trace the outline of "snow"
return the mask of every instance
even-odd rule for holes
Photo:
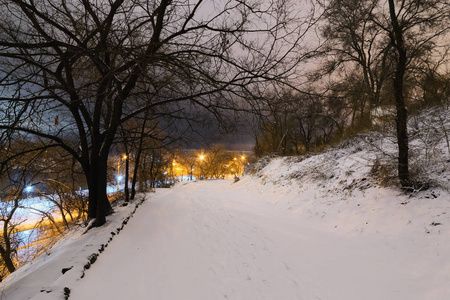
[[[267,193],[257,189],[250,179],[245,179],[235,184],[229,181],[196,182],[178,186],[169,193],[149,199],[137,213],[132,221],[116,239],[114,243],[86,275],[86,280],[78,281],[74,286],[70,299],[123,299],[131,298],[136,299],[447,299],[450,294],[448,283],[450,272],[445,255],[450,249],[449,245],[439,245],[442,235],[428,235],[420,229],[416,238],[367,234],[350,234],[346,231],[338,231],[321,218],[305,218],[301,213],[287,213],[287,206],[273,204],[274,194],[278,195],[278,204],[282,201],[305,201],[297,195],[289,197],[289,191]]]
[[[37,261],[24,267],[6,279],[2,286],[4,299],[63,299],[63,287],[70,288],[70,299],[403,299],[449,299],[450,265],[446,256],[450,250],[450,241],[448,234],[449,215],[443,213],[449,209],[448,198],[416,199],[406,205],[399,204],[409,198],[398,191],[374,188],[363,197],[356,192],[345,201],[339,195],[326,199],[311,185],[306,197],[301,192],[303,188],[286,185],[261,184],[261,178],[249,176],[236,183],[229,180],[204,181],[183,183],[170,190],[160,190],[155,194],[150,194],[124,228],[103,251],[89,270],[82,270],[88,257],[106,243],[112,233],[133,210],[133,205],[119,209],[110,219],[106,227],[95,228],[83,235],[80,231],[73,233]],[[277,160],[266,169],[273,174],[287,167]],[[74,266],[63,275],[61,269]],[[442,225],[432,226],[432,222],[442,222]]]
[[[100,249],[109,243],[111,238],[115,236],[118,230],[121,230],[124,221],[130,217],[140,202],[134,203],[136,204],[123,207],[117,207],[115,213],[109,217],[106,225],[99,228],[94,228],[85,234],[87,228],[79,228],[68,233],[63,237],[62,241],[32,262],[25,265],[10,275],[1,283],[0,290],[0,299],[64,299],[64,288],[82,277],[89,261],[90,257],[98,255]],[[62,274],[62,270],[66,268],[71,268],[70,270]]]
[[[145,201],[137,208],[138,203],[118,207],[105,226],[92,229],[83,235],[85,227],[69,233],[62,241],[32,263],[24,266],[4,280],[0,287],[1,299],[64,299],[65,295],[71,299],[199,299],[294,299],[349,300],[394,299],[399,300],[450,299],[450,264],[448,258],[450,251],[450,181],[450,165],[446,143],[436,143],[436,133],[420,136],[413,131],[412,150],[416,159],[413,167],[419,179],[421,174],[432,178],[426,191],[407,192],[383,184],[397,179],[390,177],[388,167],[395,155],[395,144],[389,137],[373,134],[350,140],[337,147],[313,156],[264,159],[258,162],[252,171],[235,183],[231,180],[181,182],[171,189],[160,189],[145,196]],[[428,156],[425,162],[416,158]],[[72,268],[63,274],[63,268]],[[428,123],[432,117],[422,119]]]

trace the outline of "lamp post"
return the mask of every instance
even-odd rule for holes
[[[120,168],[121,160],[124,160],[125,162],[125,185],[124,189],[125,195],[125,201],[129,202],[129,190],[128,186],[129,176],[129,160],[127,155],[125,153],[121,158],[120,156],[118,160],[117,171],[117,192],[119,192],[120,181],[124,178],[121,174],[120,176]]]
[[[118,160],[117,175],[116,180],[117,178],[117,194],[119,191],[119,183],[121,179],[118,178],[122,177],[120,175],[120,157]]]
[[[124,159],[126,164],[125,165],[125,191],[124,189],[125,195],[125,201],[128,202],[129,202],[129,190],[128,186],[129,178],[129,157],[126,153],[125,155],[124,153],[123,158]]]

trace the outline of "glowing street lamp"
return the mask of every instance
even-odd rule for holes
[[[126,179],[125,185],[125,189],[126,197],[128,197],[128,168],[129,170],[128,162],[128,156],[125,154],[123,154],[122,157],[119,157],[117,163],[117,177],[116,175],[117,183],[117,192],[119,192],[119,188],[120,182],[123,178],[122,174],[121,176],[120,173],[120,169],[121,161],[124,160],[126,164],[125,167],[125,181]]]
[[[117,177],[116,175],[117,183],[117,192],[119,192],[119,177],[121,177],[120,174],[120,158],[118,159],[117,172]]]
[[[27,199],[29,197],[29,193],[32,192],[33,188],[33,186],[27,186],[26,185],[25,190],[27,194]]]

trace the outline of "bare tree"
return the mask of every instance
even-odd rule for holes
[[[367,127],[371,127],[371,110],[379,105],[382,101],[380,95],[385,82],[390,74],[389,63],[389,52],[391,45],[385,42],[384,32],[373,20],[374,15],[378,12],[380,0],[355,1],[351,0],[333,0],[321,2],[325,10],[324,17],[325,22],[321,29],[322,34],[326,40],[324,51],[326,61],[321,71],[326,74],[338,70],[342,73],[347,68],[356,68],[357,72],[350,72],[348,83],[359,83],[358,97],[351,102],[357,106],[353,108],[354,113],[360,111],[359,124]],[[355,73],[360,79],[355,82]]]
[[[398,175],[402,186],[411,186],[412,182],[409,177],[409,170],[407,120],[408,120],[407,105],[410,99],[407,93],[407,80],[423,62],[422,58],[438,48],[443,36],[449,31],[450,6],[448,1],[438,0],[386,0],[367,0],[363,1],[341,0],[325,1],[327,25],[323,28],[325,35],[333,44],[328,50],[338,59],[328,65],[328,69],[333,70],[339,65],[345,64],[350,61],[360,67],[362,75],[362,87],[360,95],[356,99],[360,99],[361,115],[365,106],[364,96],[368,95],[370,105],[369,110],[379,104],[381,100],[380,96],[384,89],[389,90],[385,83],[387,79],[391,79],[393,83],[392,94],[396,109],[398,156]]]
[[[199,177],[203,177],[207,179],[215,179],[224,178],[227,173],[229,172],[228,167],[229,163],[232,159],[232,156],[225,149],[224,145],[218,144],[214,144],[209,147],[201,156],[199,159],[198,164],[200,170]]]
[[[2,143],[0,150],[0,183],[2,188],[0,194],[0,222],[1,226],[0,247],[1,268],[0,272],[2,277],[15,271],[17,267],[17,250],[21,241],[17,239],[17,233],[19,230],[19,226],[22,221],[16,215],[17,211],[23,206],[23,198],[26,186],[32,182],[35,172],[33,167],[40,156],[42,155],[43,151],[33,151],[36,145],[31,145],[16,135],[10,137],[15,139],[14,145]],[[7,272],[2,269],[6,268]]]
[[[61,147],[73,156],[83,169],[89,190],[88,218],[95,218],[95,226],[105,224],[107,214],[112,210],[106,194],[108,156],[120,124],[153,109],[172,103],[185,101],[214,112],[216,107],[233,107],[236,95],[243,95],[251,90],[251,86],[271,79],[282,80],[293,72],[295,64],[301,56],[298,46],[313,21],[299,12],[291,9],[295,2],[275,0],[269,1],[225,1],[213,4],[202,0],[190,2],[169,0],[153,1],[123,1],[50,0],[43,2],[19,0],[1,0],[0,57],[2,68],[0,73],[1,97],[0,130],[19,131],[36,136],[48,145]],[[139,102],[140,94],[150,94],[152,101]]]
[[[286,90],[278,95],[270,95],[267,97],[263,111],[259,119],[259,129],[257,133],[256,140],[255,153],[259,156],[267,154],[292,155],[297,155],[312,151],[314,145],[323,145],[329,143],[332,137],[337,136],[341,136],[343,131],[343,122],[345,122],[341,116],[343,108],[336,104],[332,97],[323,97],[310,91],[309,93],[299,93],[294,90]]]
[[[448,23],[450,19],[450,4],[446,1],[431,0],[429,1],[422,1],[412,0],[399,2],[397,8],[394,0],[389,0],[389,21],[385,29],[389,35],[390,43],[395,50],[395,71],[393,81],[394,92],[396,107],[397,141],[399,154],[398,157],[398,175],[402,186],[409,187],[412,185],[409,173],[409,150],[407,126],[408,115],[405,100],[405,76],[408,65],[414,63],[414,59],[418,57],[422,52],[433,46],[435,39],[449,30]],[[382,25],[380,20],[378,24]]]
[[[196,166],[198,162],[198,157],[194,151],[192,151],[184,149],[185,150],[181,150],[177,151],[177,158],[179,161],[184,167],[188,172],[189,178],[189,180],[193,180],[193,173]]]
[[[2,234],[0,240],[0,246],[1,268],[5,267],[10,274],[16,270],[16,266],[14,262],[18,245],[18,241],[15,240],[14,235],[18,231],[17,226],[20,225],[16,223],[14,219],[16,211],[21,206],[22,193],[24,189],[23,185],[15,189],[10,189],[9,195],[5,198],[3,198],[0,207],[0,214],[1,212],[0,221],[2,224]],[[1,274],[2,278],[5,273],[2,269]]]

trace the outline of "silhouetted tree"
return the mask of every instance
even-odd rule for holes
[[[366,0],[362,1],[344,0],[322,1],[325,11],[326,23],[322,31],[325,37],[330,41],[326,53],[332,53],[334,59],[326,66],[325,71],[331,71],[351,61],[350,69],[355,65],[360,69],[361,77],[358,93],[352,93],[361,108],[361,118],[365,117],[363,111],[366,105],[364,98],[367,94],[370,105],[368,111],[380,103],[383,89],[391,90],[384,84],[388,78],[393,81],[392,90],[396,111],[398,155],[398,176],[403,187],[412,185],[409,176],[408,140],[407,125],[408,116],[407,109],[408,97],[407,93],[408,79],[423,62],[422,58],[438,48],[443,39],[438,39],[449,32],[450,5],[448,1],[440,0]]]
[[[270,80],[282,80],[294,71],[293,67],[301,56],[299,44],[304,36],[304,28],[309,28],[314,21],[291,9],[297,2],[274,0],[267,2],[253,1],[223,2],[212,5],[202,0],[192,2],[165,0],[157,1],[125,0],[99,1],[71,0],[51,0],[43,2],[19,0],[1,0],[0,49],[0,78],[1,98],[0,129],[12,132],[19,131],[37,137],[49,146],[58,146],[68,152],[82,167],[89,190],[88,218],[95,218],[95,226],[105,224],[107,214],[112,210],[106,194],[108,157],[120,124],[154,109],[173,103],[185,101],[215,113],[218,107],[233,108],[235,96],[241,97],[248,93],[253,85]],[[149,102],[142,94],[153,95]]]

